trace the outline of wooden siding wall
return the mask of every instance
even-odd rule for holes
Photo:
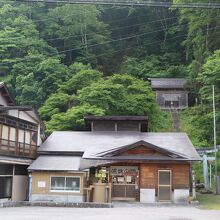
[[[189,173],[190,165],[187,163],[177,163],[163,164],[153,163],[151,164],[140,164],[139,170],[140,176],[140,188],[153,188],[157,189],[158,185],[158,170],[171,170],[172,172],[172,189],[185,189],[189,188]]]
[[[141,124],[139,122],[135,121],[106,121],[102,120],[104,121],[93,121],[92,124],[92,131],[140,131],[141,127]]]
[[[3,155],[12,156],[16,156],[28,158],[32,158],[32,159],[36,158],[37,150],[37,125],[27,122],[27,123],[21,120],[16,119],[11,117],[6,117],[1,116],[0,125],[0,154]],[[36,141],[33,140],[32,137],[35,136],[36,134]],[[3,120],[4,119],[3,123],[1,120]],[[24,127],[27,126],[27,128]]]
[[[136,147],[132,149],[130,149],[126,151],[119,153],[118,156],[136,155],[158,155],[156,156],[162,155],[162,154],[155,150],[147,148],[146,146],[139,146],[137,147]]]

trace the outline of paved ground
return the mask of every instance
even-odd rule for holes
[[[105,209],[101,208],[64,208],[42,207],[27,207],[5,208],[0,208],[0,219],[3,220],[73,220],[124,220],[220,220],[220,211],[203,210],[193,207],[180,207],[176,206],[160,207],[147,207],[143,205],[139,206],[120,206],[120,205],[114,208]]]

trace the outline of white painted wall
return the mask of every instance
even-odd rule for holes
[[[187,203],[189,198],[189,189],[174,189],[173,195],[173,199],[174,203]]]
[[[140,189],[140,202],[143,203],[154,203],[156,202],[155,195],[155,189]]]
[[[8,113],[8,115],[18,118],[19,116],[19,111],[17,110],[9,110]]]
[[[23,119],[23,120],[31,122],[36,124],[37,123],[36,120],[35,120],[25,112],[16,110],[9,110],[8,113],[8,115],[18,118]]]

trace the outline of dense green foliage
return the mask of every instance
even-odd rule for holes
[[[50,96],[45,103],[39,110],[42,117],[46,122],[47,128],[49,131],[56,130],[82,130],[84,125],[83,120],[83,115],[87,114],[102,115],[148,115],[150,120],[150,128],[154,130],[166,128],[166,124],[162,123],[164,114],[159,109],[155,101],[155,97],[149,86],[146,82],[127,74],[115,74],[106,78],[98,71],[90,69],[85,69],[89,66],[84,66],[76,63],[73,65],[81,65],[82,70],[73,75],[68,81],[60,85],[58,92]]]
[[[187,86],[190,92],[189,102],[192,107],[181,113],[182,130],[187,132],[196,146],[213,146],[212,107],[212,84],[215,84],[216,96],[217,130],[217,141],[219,145],[220,99],[220,45],[219,36],[220,10],[212,9],[172,9],[163,8],[104,6],[30,3],[31,4],[0,0],[0,79],[4,80],[13,92],[19,104],[32,105],[38,109],[49,131],[56,129],[83,129],[83,115],[90,114],[148,115],[150,119],[150,130],[167,130],[170,126],[170,120],[167,113],[162,113],[156,105],[154,95],[146,82],[149,77],[184,77],[188,79]],[[180,3],[184,0],[175,0]]]

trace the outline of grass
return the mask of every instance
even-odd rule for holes
[[[216,210],[220,210],[220,195],[208,194],[197,194],[197,198],[200,204],[200,207],[204,209]]]

